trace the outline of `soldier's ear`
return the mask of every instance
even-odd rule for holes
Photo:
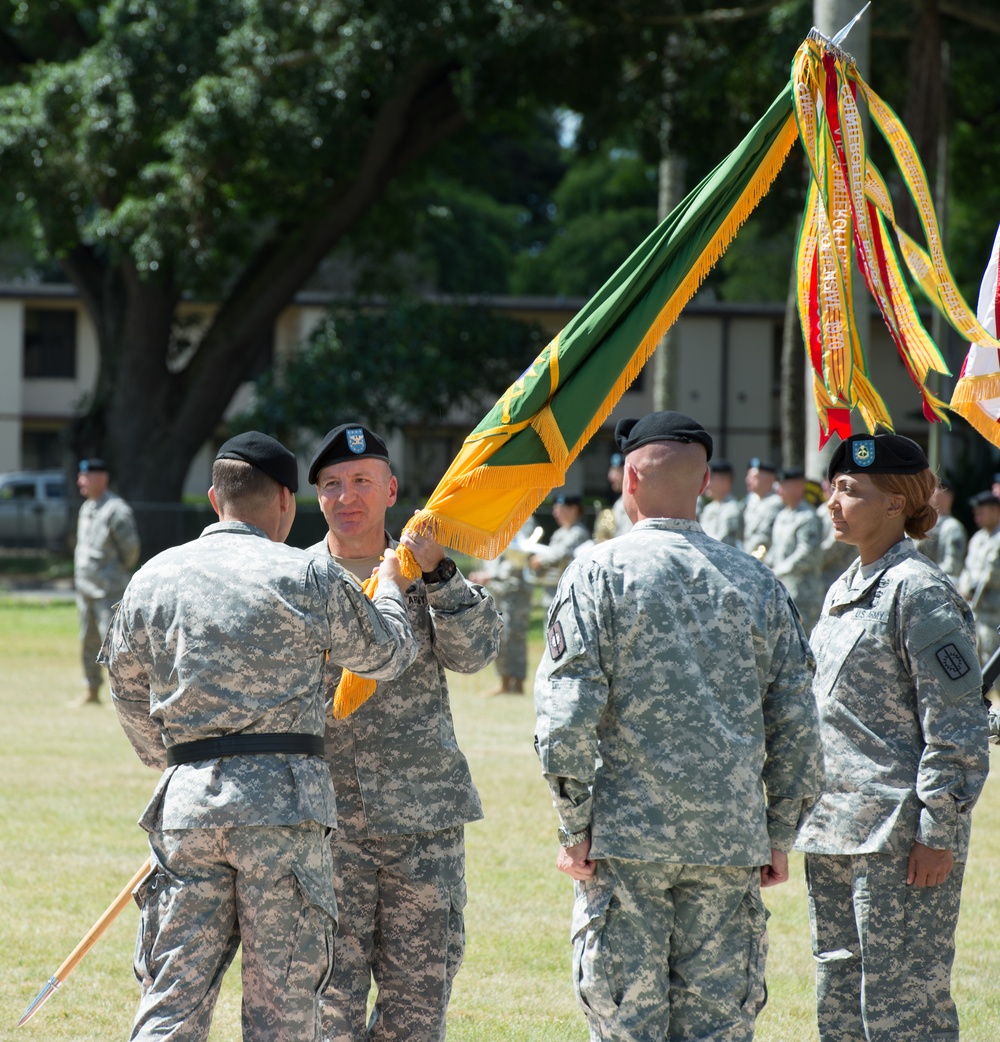
[[[887,518],[892,518],[897,517],[905,510],[905,497],[901,494],[892,494],[888,496],[889,503],[887,503],[886,514]]]

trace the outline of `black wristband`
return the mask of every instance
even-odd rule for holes
[[[445,556],[439,563],[434,570],[422,573],[422,580],[427,585],[443,583],[451,579],[457,573],[457,566],[451,558]]]

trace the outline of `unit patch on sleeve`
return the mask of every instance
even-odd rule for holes
[[[565,654],[567,645],[565,639],[561,622],[556,621],[547,629],[547,638],[549,654],[553,661],[558,661]]]
[[[937,650],[935,654],[944,671],[951,679],[956,680],[968,673],[971,668],[955,644],[949,643]]]

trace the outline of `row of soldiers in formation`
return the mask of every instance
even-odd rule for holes
[[[739,502],[733,494],[734,472],[728,460],[713,460],[710,464],[711,476],[707,495],[699,510],[699,522],[707,534],[757,556],[770,566],[789,591],[802,616],[807,634],[817,621],[826,592],[855,556],[854,546],[836,541],[826,502],[829,491],[825,483],[810,482],[800,468],[778,471],[774,465],[753,457],[749,462],[746,475],[747,498]],[[1000,644],[997,628],[1000,624],[1000,474],[995,474],[992,488],[979,493],[970,500],[977,530],[969,541],[964,525],[952,515],[954,487],[942,480],[931,501],[939,519],[927,538],[917,542],[917,549],[936,564],[949,576],[974,610],[981,659],[986,660]]]

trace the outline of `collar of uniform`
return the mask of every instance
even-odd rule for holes
[[[702,531],[700,524],[695,520],[672,518],[649,518],[637,521],[632,530],[653,529],[679,531],[690,531],[695,532]]]
[[[258,527],[243,521],[230,520],[232,521],[218,521],[207,526],[202,532],[199,538],[222,533],[230,533],[251,535],[269,539],[268,534]]]
[[[880,559],[866,565],[861,565],[859,560],[855,560],[850,566],[845,574],[846,584],[840,584],[834,599],[834,604],[842,604],[854,602],[866,596],[878,582],[885,571],[902,560],[912,556],[916,553],[913,542],[908,537],[893,545]]]

